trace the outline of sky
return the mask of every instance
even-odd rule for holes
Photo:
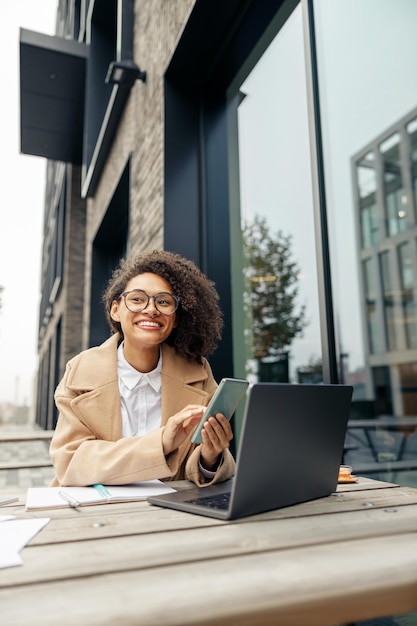
[[[0,230],[0,285],[4,288],[0,313],[0,404],[7,402],[30,405],[34,399],[34,376],[37,366],[37,336],[40,293],[40,268],[46,159],[20,154],[20,104],[19,31],[20,27],[47,34],[54,34],[56,12],[58,0],[14,0],[0,3],[0,40],[3,74],[0,125],[0,161],[1,183]]]

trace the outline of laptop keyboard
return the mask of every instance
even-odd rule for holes
[[[200,505],[205,507],[214,508],[222,510],[227,510],[229,506],[230,498],[230,492],[226,493],[222,493],[214,496],[201,496],[197,498],[186,501],[189,503]]]

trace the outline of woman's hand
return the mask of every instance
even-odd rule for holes
[[[211,416],[205,423],[201,433],[202,438],[201,451],[201,462],[204,468],[208,470],[212,470],[216,468],[221,454],[229,447],[230,442],[233,438],[233,433],[229,422],[222,413],[217,413],[215,417]]]
[[[178,448],[186,439],[189,434],[193,431],[200,420],[206,408],[205,406],[199,405],[188,405],[178,413],[169,418],[163,430],[162,441],[164,454],[167,455]]]

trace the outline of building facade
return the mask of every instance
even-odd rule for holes
[[[223,339],[211,362],[216,377],[229,376],[296,382],[352,383],[354,387],[352,419],[366,420],[350,432],[346,457],[359,472],[412,485],[416,479],[417,455],[412,438],[416,430],[417,367],[415,302],[416,216],[415,136],[413,128],[417,95],[410,59],[415,58],[416,3],[405,0],[366,0],[61,0],[57,5],[56,38],[21,30],[21,151],[48,158],[39,332],[39,364],[36,420],[42,427],[53,428],[57,419],[52,395],[70,356],[105,339],[109,333],[100,301],[105,283],[122,256],[151,248],[165,248],[190,258],[217,284],[225,321]],[[369,421],[389,416],[389,426],[374,428]],[[395,262],[383,255],[396,242]],[[377,157],[369,157],[382,138]],[[372,172],[380,177],[379,182],[369,183]],[[407,359],[397,359],[407,349]]]
[[[371,411],[378,414],[412,416],[417,414],[416,376],[417,372],[417,259],[416,255],[417,177],[416,149],[417,133],[417,110],[413,110],[364,147],[352,160],[355,185],[354,194],[356,207],[359,272],[361,278],[364,348],[368,369],[366,379],[371,388],[366,395],[374,398],[375,406],[371,407]]]

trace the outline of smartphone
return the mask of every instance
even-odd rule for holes
[[[201,431],[205,423],[210,416],[215,416],[216,413],[221,412],[229,421],[237,408],[249,384],[249,381],[240,379],[223,378],[220,382],[218,387],[215,393],[205,411],[190,441],[197,444],[202,443],[201,435]]]

